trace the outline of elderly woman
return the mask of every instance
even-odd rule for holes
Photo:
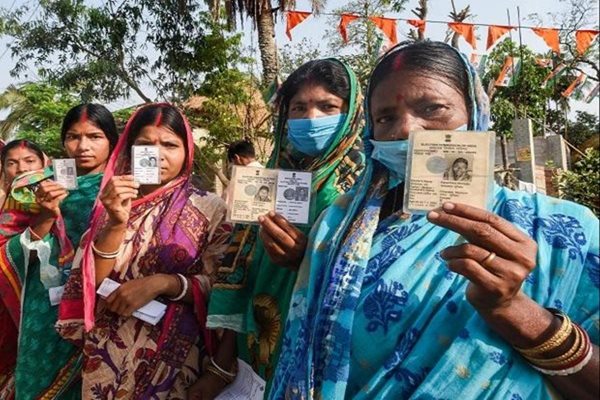
[[[238,226],[224,260],[209,306],[208,326],[215,328],[228,328],[214,363],[228,370],[235,359],[231,350],[236,343],[231,338],[237,331],[237,350],[240,358],[251,364],[257,373],[270,382],[280,353],[281,339],[297,268],[304,254],[309,226],[295,227],[277,213],[260,218],[261,230],[256,227]],[[267,167],[313,172],[312,190],[315,201],[311,211],[313,216],[317,216],[339,196],[349,190],[365,166],[360,137],[362,122],[361,96],[355,75],[348,66],[335,59],[309,61],[291,74],[279,90],[279,119],[275,135],[275,147]],[[213,395],[225,386],[226,382],[211,374],[196,386],[205,388],[204,396]]]
[[[399,45],[388,52],[373,72],[368,92],[367,169],[356,187],[327,210],[311,232],[307,253],[302,263],[289,310],[284,343],[271,394],[272,399],[380,399],[384,398],[455,399],[546,399],[558,392],[565,398],[596,398],[598,394],[598,322],[599,292],[598,221],[589,210],[576,204],[496,187],[492,212],[450,202],[424,216],[401,214],[408,133],[418,130],[488,129],[488,103],[473,68],[455,49],[443,43],[420,42]]]

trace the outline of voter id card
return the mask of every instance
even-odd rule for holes
[[[132,148],[132,173],[136,182],[142,185],[155,185],[161,183],[160,168],[160,156],[159,147],[155,146],[142,146],[134,145]]]
[[[76,164],[75,159],[69,158],[67,159],[54,159],[53,162],[54,180],[66,189],[69,190],[78,189],[77,177]]]

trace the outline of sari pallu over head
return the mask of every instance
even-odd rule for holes
[[[218,273],[209,304],[208,326],[212,328],[226,328],[238,332],[238,351],[240,357],[253,365],[254,369],[269,380],[278,357],[281,334],[291,292],[297,273],[272,263],[265,251],[256,226],[237,225],[230,245]],[[315,200],[311,214],[316,217],[340,195],[348,191],[362,171],[364,164],[360,134],[362,127],[362,99],[355,75],[348,66],[335,59],[329,61],[342,64],[349,78],[350,88],[347,117],[332,143],[321,156],[315,158],[304,155],[293,148],[287,139],[286,130],[288,111],[285,99],[279,99],[278,121],[275,133],[275,145],[267,167],[313,172],[312,193]],[[309,227],[298,227],[304,233],[308,233]]]
[[[365,131],[366,169],[356,186],[332,205],[315,224],[290,303],[281,356],[270,395],[271,399],[484,398],[549,398],[544,378],[530,367],[510,346],[489,329],[465,298],[467,279],[449,271],[439,251],[465,241],[459,235],[430,223],[421,215],[410,216],[395,214],[379,222],[380,210],[388,191],[388,171],[371,157],[373,132],[369,125]],[[589,210],[571,203],[496,187],[493,211],[530,234],[538,244],[538,267],[524,283],[523,290],[540,305],[562,308],[588,331],[594,343],[598,341],[598,221]],[[470,110],[469,130],[487,131],[489,119],[488,101],[474,70],[465,57],[459,53],[469,79],[468,105]],[[395,56],[409,44],[403,43],[391,49],[384,57]]]
[[[104,385],[103,390],[120,391],[126,381],[120,382],[119,374],[133,374],[134,371],[119,371],[119,366],[126,358],[122,352],[135,354],[135,360],[125,366],[137,365],[137,369],[126,383],[133,391],[128,393],[129,398],[149,398],[159,392],[168,393],[191,348],[202,334],[206,310],[205,301],[210,285],[209,278],[199,276],[203,271],[201,256],[209,237],[209,220],[195,205],[205,194],[191,185],[191,174],[193,158],[193,145],[191,129],[183,114],[186,130],[186,159],[180,176],[147,196],[133,202],[124,243],[109,278],[122,282],[159,273],[175,274],[180,273],[190,278],[195,301],[193,305],[162,299],[167,305],[166,314],[156,326],[151,326],[131,317],[122,317],[96,306],[94,258],[91,248],[91,242],[107,220],[107,213],[98,199],[93,210],[91,226],[76,254],[73,271],[66,286],[59,310],[58,331],[64,338],[84,344],[84,392],[87,378],[89,385],[104,367],[118,375],[112,382],[98,382]],[[102,184],[103,188],[113,176],[129,173],[129,151],[126,147],[135,115],[129,121],[108,163]],[[144,345],[139,348],[131,348],[126,344],[129,339]],[[113,336],[108,345],[104,342],[106,329]],[[122,329],[133,329],[137,332],[126,333]],[[204,343],[209,347],[209,337],[205,336]],[[100,326],[93,326],[98,317]],[[145,339],[140,343],[142,334]]]

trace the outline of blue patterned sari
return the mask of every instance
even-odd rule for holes
[[[468,279],[449,270],[439,253],[447,247],[463,243],[464,239],[458,234],[428,222],[424,216],[394,214],[379,222],[379,213],[387,191],[387,173],[383,166],[370,159],[372,130],[366,128],[367,167],[362,179],[352,191],[338,199],[321,217],[312,230],[306,255],[301,267],[292,298],[281,354],[270,399],[508,399],[512,400],[560,398],[540,373],[531,368],[512,347],[491,330],[464,297]],[[599,343],[599,291],[600,281],[598,220],[591,211],[579,205],[538,194],[533,195],[495,187],[493,211],[526,232],[538,243],[537,267],[524,282],[522,290],[541,306],[561,309],[588,332],[594,345]],[[471,80],[471,120],[469,126],[471,130],[486,130],[488,125],[487,101],[473,68],[465,61]]]

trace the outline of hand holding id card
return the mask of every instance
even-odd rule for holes
[[[132,148],[131,163],[132,161],[132,173],[135,181],[142,185],[156,185],[161,183],[160,168],[160,152],[158,146],[142,146],[134,145]]]
[[[495,132],[451,131],[418,131],[410,133],[403,210],[409,213],[425,213],[440,206],[447,201],[462,203],[483,209],[491,209],[493,189],[493,172],[495,156]]]
[[[78,188],[76,165],[75,159],[54,159],[53,162],[54,180],[66,189],[69,190],[73,190]]]
[[[253,167],[234,166],[230,183],[231,189],[228,198],[228,220],[232,222],[247,223],[258,223],[258,217],[271,211],[275,211],[287,219],[290,223],[305,225],[310,223],[312,173],[308,172],[281,170]]]

